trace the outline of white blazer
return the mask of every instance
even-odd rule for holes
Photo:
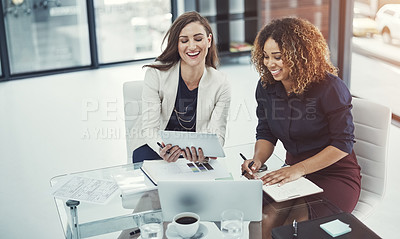
[[[158,130],[166,128],[175,105],[179,81],[179,73],[180,61],[167,71],[162,71],[149,67],[146,72],[144,82],[142,97],[142,115],[136,122],[135,130],[138,134],[134,141],[134,149],[135,149],[147,143],[155,152],[159,152],[159,147],[156,142],[162,142],[160,135]],[[231,96],[230,86],[228,81],[226,75],[211,67],[205,67],[203,75],[199,83],[196,116],[196,132],[216,133],[222,146],[224,146],[227,120]]]

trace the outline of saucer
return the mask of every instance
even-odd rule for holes
[[[180,237],[174,226],[173,227],[171,223],[168,226],[165,234],[168,239],[182,239],[181,235]],[[199,228],[196,233],[195,235],[197,235],[201,233],[203,233],[203,236],[198,239],[203,238],[208,234],[208,230],[207,226],[200,222],[199,223]]]

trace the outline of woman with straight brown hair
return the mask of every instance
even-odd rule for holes
[[[182,149],[177,146],[165,145],[158,134],[158,130],[185,131],[215,133],[219,138],[220,144],[224,145],[227,119],[230,102],[230,87],[225,75],[215,69],[219,62],[212,30],[207,20],[198,13],[193,11],[184,13],[174,21],[164,38],[163,43],[167,40],[167,44],[161,55],[157,57],[155,63],[143,66],[148,68],[145,75],[142,102],[142,114],[136,126],[138,134],[133,155],[133,162],[138,162],[147,159],[157,159],[161,158],[169,162],[174,162],[181,156],[193,162],[202,162],[207,160],[201,148],[194,147]],[[161,142],[161,147],[156,143]]]

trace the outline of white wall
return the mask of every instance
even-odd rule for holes
[[[126,163],[126,157],[123,114],[122,83],[126,81],[138,79],[143,79],[144,75],[140,65],[118,67],[87,71],[0,83],[0,112],[1,116],[0,131],[0,179],[1,183],[0,196],[1,211],[0,224],[1,238],[62,238],[62,230],[54,202],[49,190],[50,188],[49,180],[56,175],[114,165]]]

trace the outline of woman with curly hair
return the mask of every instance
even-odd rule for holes
[[[273,21],[262,29],[256,37],[252,54],[252,61],[261,77],[256,90],[258,124],[256,130],[256,141],[253,159],[245,161],[242,166],[242,170],[249,172],[246,176],[250,178],[256,178],[254,173],[266,162],[273,152],[278,139],[282,142],[287,152],[285,163],[290,166],[268,173],[261,177],[263,183],[269,185],[278,183],[283,184],[305,176],[323,189],[322,196],[344,211],[351,212],[354,208],[358,200],[360,192],[360,168],[353,150],[354,136],[354,128],[351,110],[351,95],[345,84],[337,75],[337,71],[329,59],[329,49],[323,36],[315,26],[306,20],[295,18],[284,18]],[[322,216],[324,212],[312,209],[303,211],[303,219]],[[280,215],[271,219],[275,225],[291,219],[289,215]],[[306,199],[292,200],[285,205],[297,203]],[[250,161],[254,161],[253,167],[249,168]]]

